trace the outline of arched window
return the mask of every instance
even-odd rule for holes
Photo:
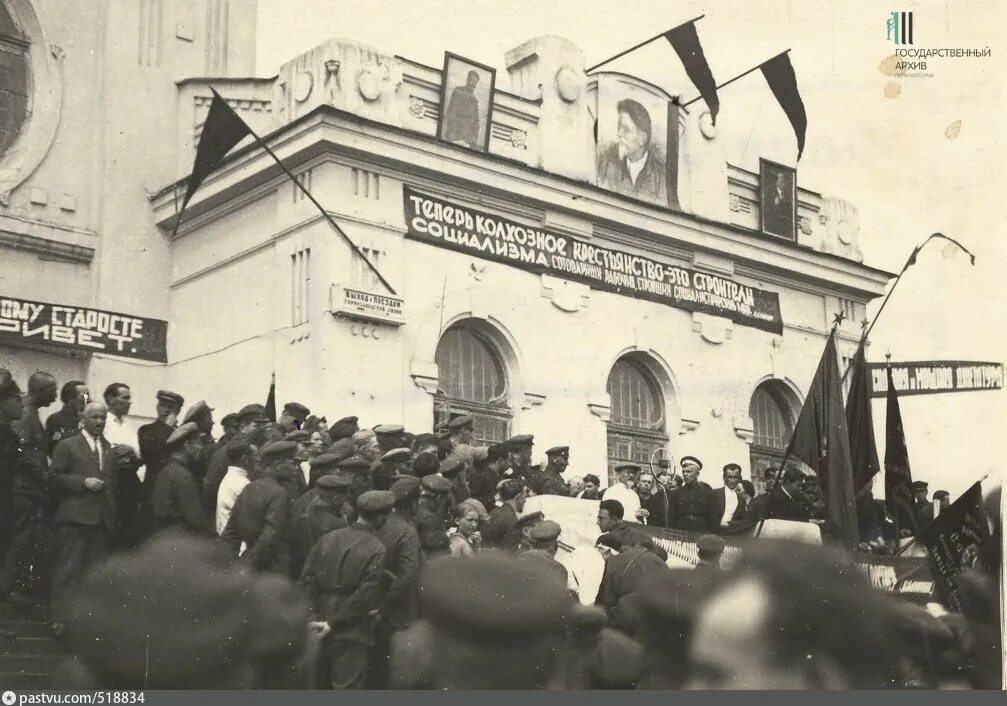
[[[435,425],[443,424],[457,414],[469,414],[475,418],[474,433],[477,443],[487,444],[505,441],[510,435],[510,421],[512,414],[510,407],[507,372],[500,352],[489,336],[471,324],[462,323],[451,327],[443,335],[437,347],[436,357],[439,373],[439,389],[434,401]]]
[[[28,41],[18,28],[4,1],[0,0],[0,156],[14,143],[20,133],[28,113],[29,102],[28,93],[29,84]]]
[[[782,384],[776,381],[767,381],[758,386],[751,400],[749,414],[753,421],[754,437],[750,452],[750,464],[753,482],[758,490],[762,490],[764,486],[764,470],[770,467],[779,467],[792,434],[795,422],[794,412],[786,391]]]
[[[611,404],[611,413],[607,431],[610,484],[614,479],[613,468],[620,463],[633,462],[648,467],[657,451],[668,447],[664,396],[660,384],[644,363],[627,356],[616,362],[609,376],[607,387]]]

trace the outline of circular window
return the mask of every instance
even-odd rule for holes
[[[28,54],[30,44],[15,22],[9,10],[4,3],[0,2],[0,156],[12,145],[19,135],[25,123],[28,112],[29,67]]]

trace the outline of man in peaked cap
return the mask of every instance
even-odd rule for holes
[[[204,447],[198,462],[191,470],[198,479],[204,478],[208,472],[210,463],[217,449],[217,443],[212,436],[214,421],[212,413],[213,409],[208,406],[206,402],[201,400],[196,403],[189,408],[182,419],[182,424],[191,422],[195,423],[204,437]]]
[[[298,402],[290,402],[285,404],[277,422],[283,429],[286,432],[303,429],[305,421],[310,414],[310,409],[304,405]]]
[[[447,423],[448,436],[453,448],[462,445],[468,446],[472,444],[474,431],[474,418],[466,414],[462,414],[454,417]]]
[[[538,473],[531,479],[530,486],[535,495],[556,495],[570,497],[570,491],[562,475],[569,463],[569,446],[555,446],[546,451],[548,462],[545,468]]]
[[[193,422],[186,422],[173,431],[166,441],[166,447],[169,454],[168,462],[158,475],[152,494],[152,511],[159,530],[180,526],[196,534],[210,536],[213,532],[213,527],[201,501],[199,484],[192,469],[201,459],[204,446],[204,437],[198,425]]]
[[[228,469],[227,450],[227,445],[220,443],[209,461],[207,472],[203,479],[203,488],[202,495],[205,508],[209,511],[216,509],[218,489]],[[264,407],[260,404],[250,404],[245,406],[238,412],[234,416],[238,429],[228,442],[238,441],[256,446],[252,442],[252,437],[258,430],[266,428],[269,423]]]
[[[329,532],[347,527],[355,521],[356,515],[349,493],[351,483],[349,478],[341,475],[324,475],[319,478],[314,490],[297,501],[291,510],[288,534],[294,573],[299,576],[308,554],[317,541]],[[308,498],[308,502],[302,502],[304,498]]]
[[[341,472],[346,474],[352,479],[351,495],[355,498],[359,497],[362,493],[374,489],[371,474],[372,463],[364,457],[356,454],[339,463],[338,467]]]
[[[528,549],[518,555],[519,561],[532,562],[546,570],[564,589],[568,587],[568,570],[555,559],[558,548],[558,542],[561,532],[561,527],[558,523],[548,520],[543,520],[533,525],[527,532]]]
[[[381,457],[380,466],[374,470],[373,481],[375,489],[384,490],[390,490],[394,477],[411,473],[412,460],[411,451],[407,448],[403,447],[390,450]]]
[[[413,519],[425,557],[429,558],[446,553],[448,548],[447,521],[443,499],[448,498],[451,490],[451,482],[440,475],[432,474],[422,478],[419,498]]]
[[[471,496],[471,492],[467,480],[466,462],[463,458],[455,454],[451,454],[441,462],[439,470],[440,474],[450,481],[452,485],[450,493],[452,506],[456,505],[460,503]]]
[[[714,574],[720,571],[720,566],[721,558],[725,550],[726,546],[725,540],[715,534],[706,534],[700,536],[697,540],[697,549],[699,561],[696,570],[702,573],[707,573]]]
[[[178,417],[184,403],[184,398],[175,392],[160,390],[156,396],[156,420],[138,429],[138,442],[141,459],[146,468],[143,480],[144,493],[146,500],[148,523],[153,523],[150,501],[158,474],[167,462],[169,453],[166,448],[166,441],[177,426]]]
[[[672,492],[669,497],[668,526],[672,528],[703,533],[712,533],[717,531],[720,520],[715,495],[709,486],[699,481],[699,475],[703,466],[699,460],[692,456],[684,456],[680,461],[684,481],[683,485]]]
[[[375,427],[373,430],[376,436],[378,445],[382,454],[386,453],[393,449],[402,447],[403,445],[401,436],[404,431],[404,426],[396,424],[383,424]]]
[[[229,413],[221,419],[220,424],[223,431],[222,435],[217,441],[218,446],[222,448],[238,433],[239,427],[238,417],[236,413]]]
[[[495,508],[496,488],[502,477],[502,473],[508,462],[506,450],[503,444],[494,444],[486,448],[486,458],[474,458],[472,466],[468,473],[468,482],[471,495],[481,503],[487,509]]]
[[[329,429],[329,436],[334,442],[344,438],[350,438],[359,430],[358,423],[358,418],[355,416],[350,416],[337,420]]]
[[[932,522],[933,518],[933,507],[932,502],[928,499],[929,487],[927,482],[923,481],[915,481],[911,484],[911,488],[914,499],[914,506],[913,510],[917,527],[921,530]]]
[[[505,442],[508,453],[508,465],[513,477],[521,478],[525,483],[531,476],[531,463],[535,436],[526,434],[512,437]]]
[[[357,521],[349,527],[328,533],[309,552],[299,583],[308,593],[313,613],[312,630],[323,642],[323,668],[328,688],[335,690],[360,689],[365,686],[373,646],[376,617],[382,606],[381,592],[386,551],[376,534],[385,523],[394,503],[394,496],[388,491],[367,491],[357,499]]]
[[[290,555],[287,539],[290,505],[290,498],[287,488],[295,461],[296,443],[279,441],[265,447],[260,453],[260,475],[245,487],[235,502],[232,512],[221,538],[230,549],[233,556],[239,556],[241,544],[246,544],[246,550],[240,556],[240,561],[256,571],[271,571],[284,574],[290,571]]]

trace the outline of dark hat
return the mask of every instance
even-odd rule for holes
[[[425,445],[439,446],[440,442],[440,438],[436,434],[428,433],[423,433],[416,436],[412,444],[412,448],[415,449]]]
[[[357,455],[353,455],[338,463],[338,468],[349,470],[369,470],[372,463],[365,458]]]
[[[914,481],[911,486],[913,490],[923,490],[928,488],[928,483],[923,481]]]
[[[403,461],[410,460],[412,451],[408,448],[404,448],[400,447],[400,448],[391,449],[381,457],[381,461],[386,462]]]
[[[241,423],[248,421],[268,421],[268,417],[266,416],[264,407],[260,404],[249,404],[242,408],[237,414],[237,420]]]
[[[201,400],[190,407],[182,419],[183,424],[187,422],[194,421],[203,414],[212,412],[214,410],[208,406],[206,402]]]
[[[487,452],[487,459],[491,462],[499,460],[506,457],[507,451],[506,443],[497,443],[488,447]]]
[[[184,405],[184,398],[177,393],[163,390],[159,390],[156,394],[156,398],[159,400],[171,403],[176,405],[180,408]]]
[[[330,444],[326,450],[326,454],[330,454],[338,457],[338,461],[342,461],[347,459],[354,455],[356,451],[356,446],[352,439],[348,437],[343,437]]]
[[[286,403],[283,408],[285,412],[286,412],[295,418],[303,421],[310,415],[310,409],[301,403],[295,402]]]
[[[511,437],[505,442],[509,450],[517,449],[533,445],[534,441],[534,435],[524,434]]]
[[[464,562],[445,557],[429,562],[420,576],[420,592],[424,614],[429,616],[436,626],[458,633],[475,636],[480,640],[501,640],[553,633],[561,627],[573,605],[564,587],[552,579],[552,575],[537,563],[517,561],[507,556],[486,552]]]
[[[286,458],[293,458],[299,448],[296,443],[284,440],[271,443],[266,446],[260,453],[260,458],[266,462],[270,462]]]
[[[422,478],[421,483],[422,489],[439,495],[448,493],[452,487],[451,482],[444,477],[436,474],[431,474]]]
[[[472,428],[474,424],[474,419],[471,415],[463,414],[457,416],[450,420],[447,424],[448,429],[452,431],[456,431],[468,428]]]
[[[725,550],[726,544],[722,538],[716,535],[708,534],[703,534],[697,540],[697,548],[700,553],[709,554],[721,554]]]
[[[697,458],[693,456],[683,456],[680,460],[680,466],[683,468],[689,465],[693,465],[697,466],[701,471],[703,467],[702,462]]]
[[[13,378],[9,370],[4,369],[0,369],[0,400],[4,400],[22,395],[22,391],[17,383]]]
[[[200,435],[202,433],[194,422],[186,422],[175,429],[168,437],[165,443],[166,448],[171,448]]]
[[[238,415],[235,413],[229,413],[222,418],[220,423],[223,428],[229,425],[238,423]]]
[[[335,441],[344,438],[350,437],[358,430],[357,417],[347,417],[338,421],[329,428],[329,436]]]
[[[382,424],[374,427],[373,431],[377,434],[382,435],[389,435],[400,434],[404,431],[404,427],[402,425],[394,424]]]
[[[639,465],[632,463],[622,463],[617,465],[614,469],[617,474],[623,471],[627,471],[640,472],[641,468]]]
[[[569,446],[554,446],[546,451],[546,456],[552,456],[556,455],[569,456]]]
[[[529,537],[536,542],[551,542],[557,540],[561,533],[561,527],[557,522],[546,520],[533,526],[529,531]]]
[[[335,422],[335,424],[345,425],[350,426],[356,426],[358,422],[358,416],[348,416],[340,419]]]
[[[312,469],[325,470],[335,469],[342,460],[338,455],[331,453],[323,453],[309,460],[309,464]]]
[[[284,441],[288,441],[298,443],[306,443],[311,441],[311,433],[304,430],[295,430],[288,433],[284,436]]]
[[[421,486],[421,480],[413,476],[401,476],[392,484],[391,491],[397,501],[412,497],[418,496]]]
[[[341,475],[330,474],[321,476],[316,482],[317,487],[324,490],[339,490],[351,487],[352,483],[351,479]]]
[[[388,512],[393,508],[395,501],[395,496],[389,491],[371,490],[365,492],[358,497],[356,504],[357,509],[362,512],[377,513]]]
[[[452,454],[445,458],[440,464],[439,472],[446,478],[455,475],[465,468],[465,460],[460,456]]]

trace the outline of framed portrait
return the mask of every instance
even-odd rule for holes
[[[760,226],[762,231],[768,234],[796,241],[797,214],[796,169],[761,158],[760,163]]]
[[[437,136],[443,140],[483,152],[488,151],[496,71],[492,68],[446,51],[443,69]]]

